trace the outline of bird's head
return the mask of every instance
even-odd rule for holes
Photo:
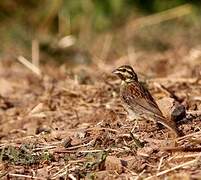
[[[118,76],[122,81],[127,82],[138,81],[138,79],[137,75],[134,71],[132,67],[128,65],[124,65],[119,67],[112,72],[117,75],[118,75]]]

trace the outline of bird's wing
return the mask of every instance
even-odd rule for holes
[[[176,127],[173,121],[166,119],[163,115],[155,101],[151,95],[148,90],[146,90],[143,86],[138,83],[131,83],[127,85],[122,93],[123,100],[129,105],[132,110],[133,108],[133,110],[137,108],[136,106],[141,107],[142,109],[141,113],[145,113],[150,114],[151,118],[155,117],[156,121],[159,122],[174,132],[178,136],[180,136],[180,133]]]
[[[155,101],[149,92],[149,91],[144,88],[141,84],[137,83],[130,83],[126,88],[128,89],[123,93],[127,93],[123,95],[126,102],[132,108],[136,108],[133,106],[137,105],[144,109],[148,113],[154,114],[158,116],[163,117],[162,113],[159,108]]]

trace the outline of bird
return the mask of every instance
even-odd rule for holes
[[[131,66],[127,65],[123,65],[112,71],[112,72],[118,76],[121,80],[122,81],[120,87],[120,96],[122,103],[123,101],[123,106],[128,113],[129,119],[135,120],[141,119],[150,120],[163,125],[173,132],[175,137],[179,137],[183,135],[182,134],[178,129],[175,122],[170,119],[168,119],[164,117],[155,100],[147,88],[146,88],[139,82],[137,74],[135,72]]]

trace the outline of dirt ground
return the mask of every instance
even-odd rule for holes
[[[16,60],[8,59],[0,61],[0,178],[5,179],[77,179],[81,178],[86,179],[162,179],[166,178],[173,179],[197,179],[201,177],[200,163],[201,149],[201,120],[201,71],[201,47],[196,47],[189,49],[183,48],[172,50],[162,54],[143,53],[134,55],[135,60],[131,62],[127,56],[112,62],[99,62],[93,63],[89,66],[78,66],[73,68],[65,64],[61,65],[49,64],[40,66],[41,75],[36,74]],[[185,114],[177,120],[178,127],[186,135],[176,139],[172,139],[169,130],[146,120],[137,122],[128,120],[119,98],[119,80],[111,73],[114,68],[120,65],[129,63],[134,67],[140,78],[146,85],[156,100],[165,100],[160,108],[170,114],[171,110],[165,109],[173,106],[172,99],[187,109]]]

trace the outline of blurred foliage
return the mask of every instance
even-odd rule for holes
[[[138,16],[143,13],[149,14],[161,11],[187,3],[191,3],[200,7],[201,3],[200,1],[191,0],[176,0],[172,1],[148,0],[36,0],[13,0],[11,1],[0,1],[0,38],[2,42],[0,45],[0,55],[4,50],[11,49],[17,53],[31,48],[31,39],[37,38],[40,42],[44,42],[47,44],[54,41],[56,39],[71,34],[77,36],[81,43],[82,47],[86,47],[90,40],[93,39],[93,34],[117,27],[120,25],[125,24],[130,17]]]
[[[167,1],[155,0],[149,1],[151,0],[136,0],[135,2],[138,7],[139,8],[145,12],[149,13],[153,13],[158,12],[171,8],[187,3],[190,3],[194,5],[199,5],[197,6],[201,5],[201,2],[197,0],[173,0]]]
[[[49,23],[55,25],[56,21],[58,21],[58,16],[65,17],[69,22],[73,28],[79,27],[80,24],[85,23],[81,21],[86,19],[92,22],[94,29],[98,30],[102,30],[110,26],[123,21],[128,15],[133,14],[140,12],[152,13],[161,11],[181,5],[187,3],[189,3],[201,5],[201,1],[191,0],[180,0],[168,1],[152,0],[154,1],[146,0],[83,0],[56,0],[58,1],[50,0],[37,0],[39,1],[31,0],[28,1],[24,0],[15,0],[11,1],[0,1],[0,21],[12,20],[17,22],[24,21],[20,23],[22,23],[25,25],[37,26],[43,24]]]

